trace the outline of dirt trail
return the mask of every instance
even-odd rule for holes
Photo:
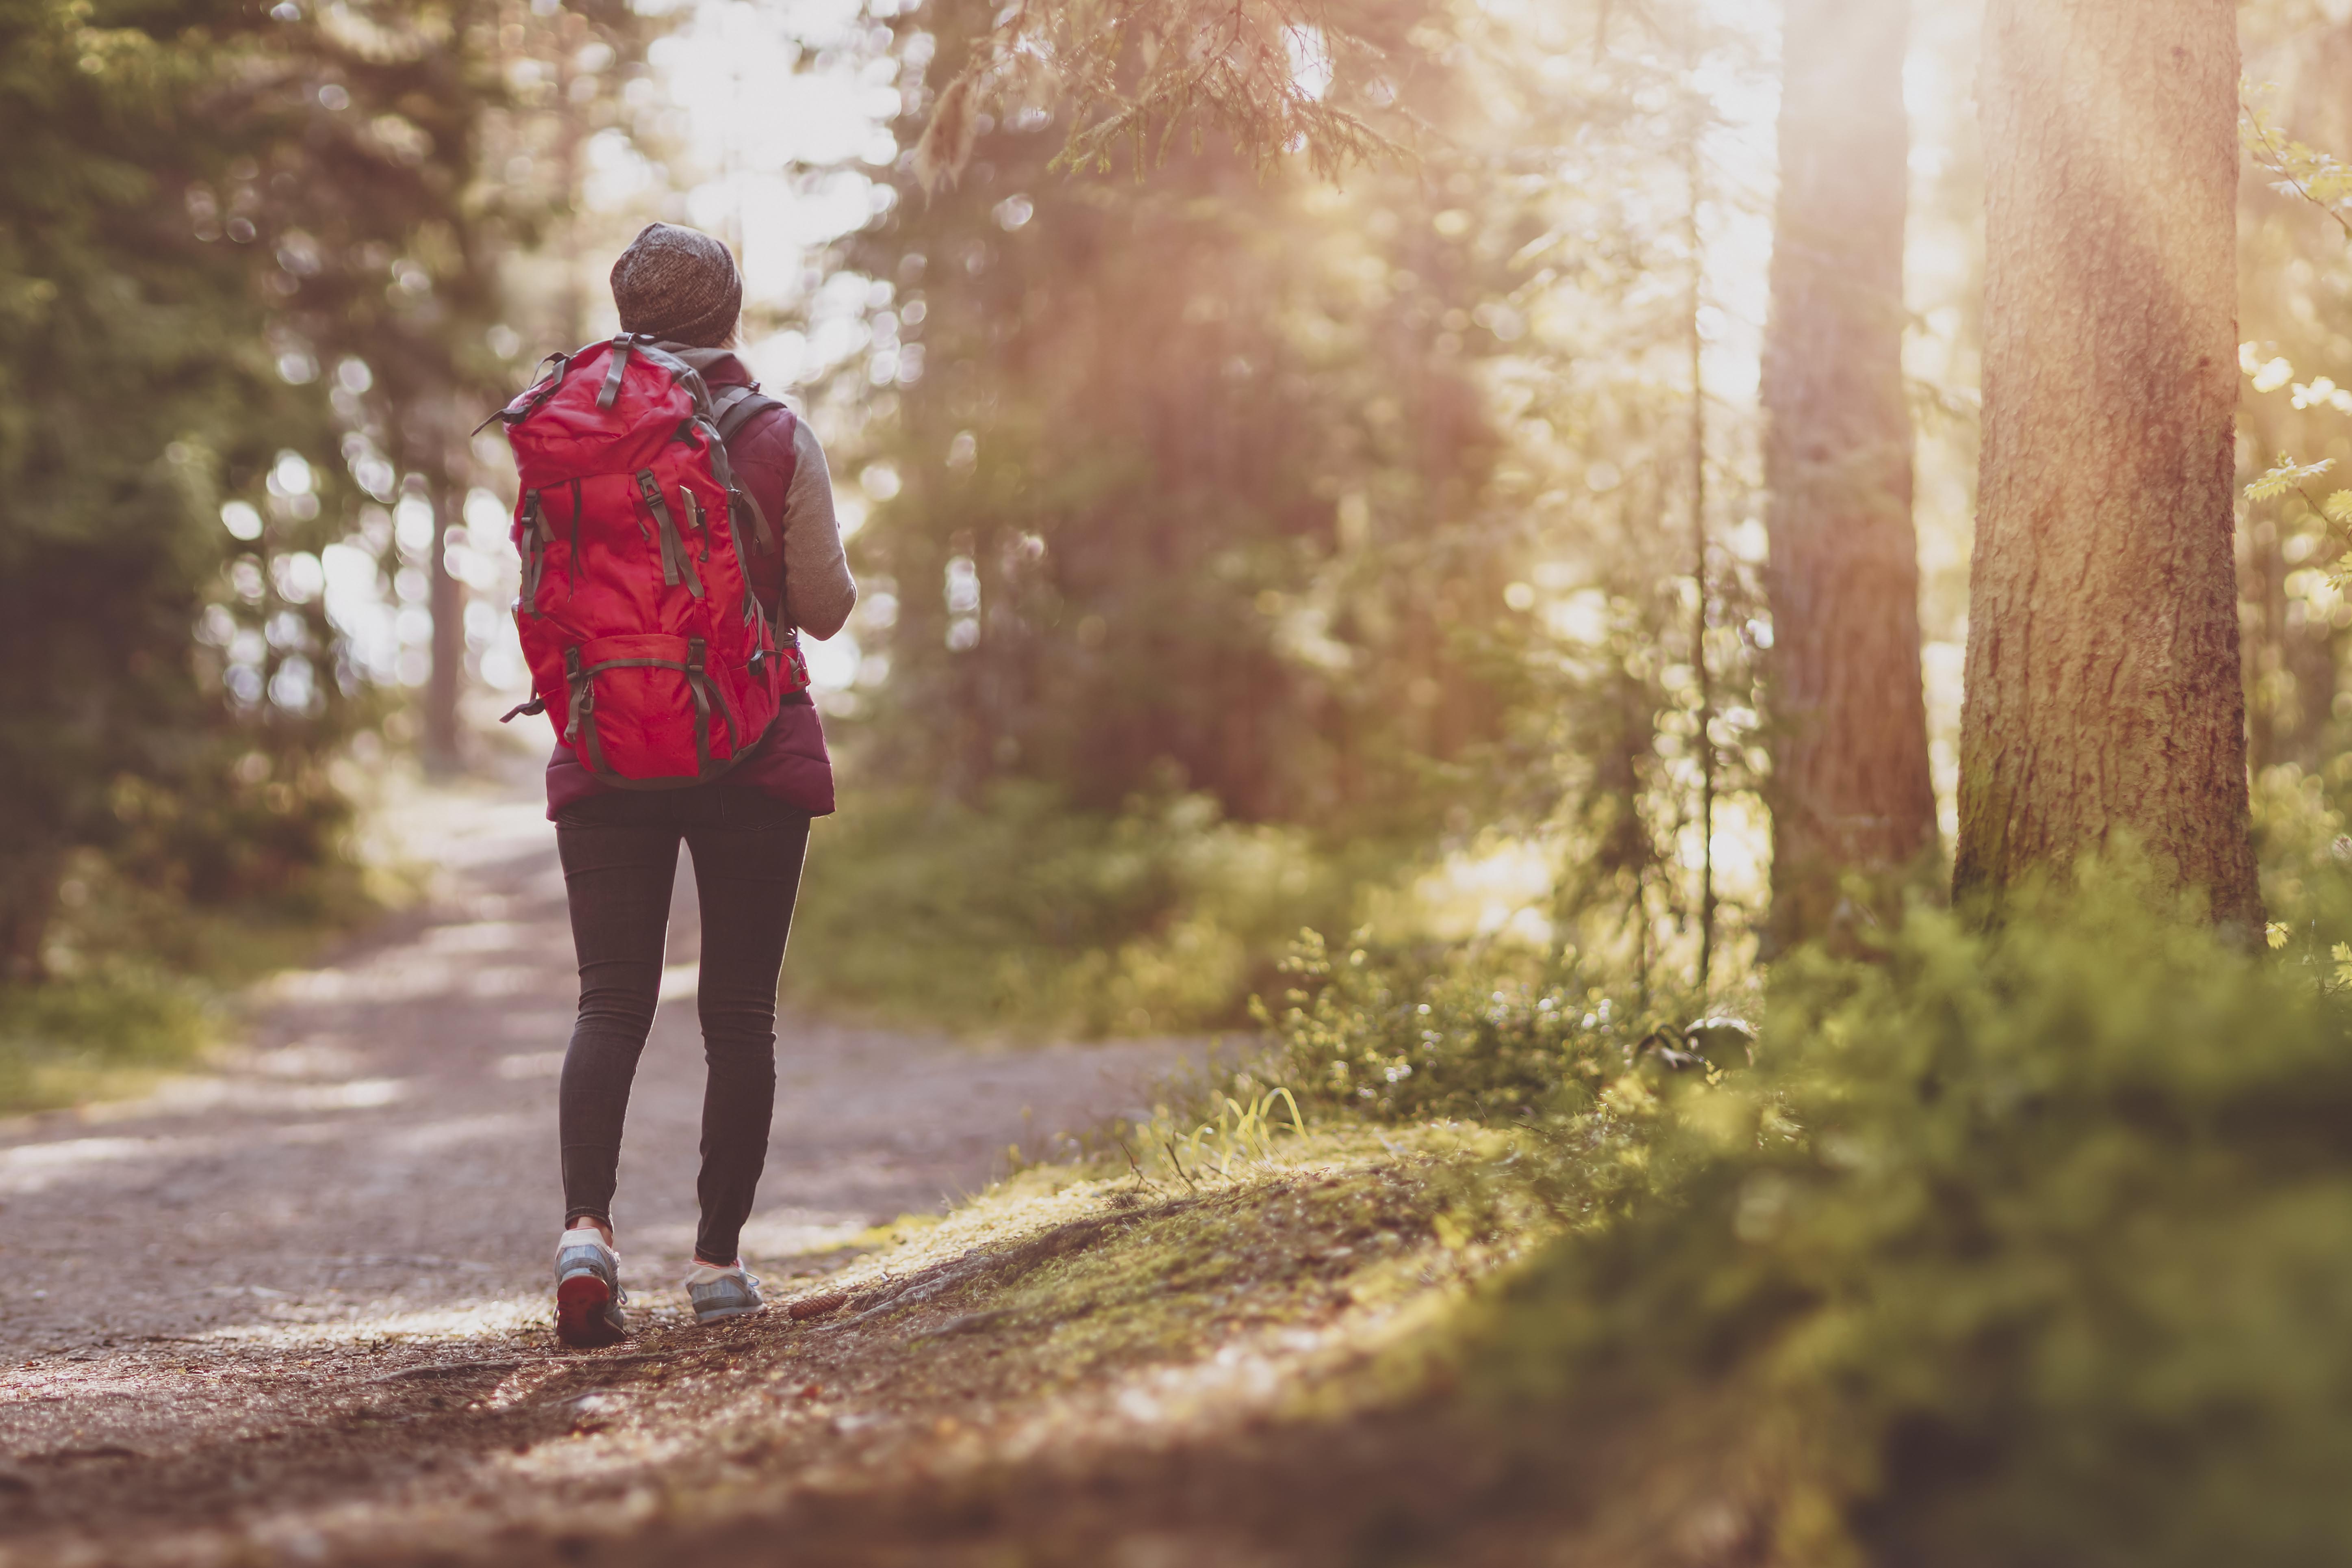
[[[439,867],[431,901],[257,996],[242,1055],[227,1068],[130,1104],[0,1124],[0,1562],[113,1561],[137,1539],[142,1554],[238,1555],[270,1545],[295,1561],[318,1554],[289,1508],[382,1497],[424,1483],[446,1456],[396,1431],[455,1404],[452,1363],[521,1376],[513,1394],[469,1402],[478,1431],[458,1447],[527,1448],[531,1421],[576,1431],[607,1356],[546,1365],[546,1264],[558,1219],[553,1088],[573,998],[573,967],[551,830],[526,795],[488,789],[436,794],[406,807],[405,836]],[[787,1016],[781,1024],[779,1103],[768,1172],[743,1250],[755,1269],[786,1284],[872,1224],[982,1185],[1015,1142],[1030,1149],[1139,1104],[1183,1048],[1166,1043],[985,1052],[944,1040]],[[676,1282],[690,1249],[701,1067],[691,987],[697,937],[689,878],[682,875],[662,1005],[631,1106],[618,1208],[626,1275],[646,1331],[620,1355],[693,1347]],[[560,1413],[524,1419],[559,1394]]]

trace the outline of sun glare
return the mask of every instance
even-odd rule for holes
[[[684,199],[689,221],[726,237],[738,249],[744,269],[748,307],[783,308],[804,301],[813,288],[806,272],[809,252],[867,223],[893,199],[889,188],[863,171],[887,169],[899,151],[888,123],[899,113],[898,64],[877,40],[867,8],[856,0],[704,0],[681,29],[655,45],[651,59],[663,75],[668,98],[685,113],[689,169]]]

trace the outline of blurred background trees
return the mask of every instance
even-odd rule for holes
[[[111,849],[139,877],[205,900],[281,889],[329,858],[341,803],[320,776],[328,752],[350,731],[346,695],[312,659],[326,639],[310,593],[289,596],[271,577],[270,528],[281,550],[309,540],[322,510],[317,479],[333,451],[331,417],[274,363],[257,223],[262,163],[300,145],[268,105],[257,24],[243,7],[220,5],[160,27],[96,26],[79,7],[30,3],[7,8],[1,106],[14,155],[5,176],[6,354],[0,361],[0,465],[8,496],[0,577],[8,688],[0,746],[11,807],[0,830],[0,893],[7,970],[22,978],[46,969],[45,936],[76,847]]]
[[[888,767],[968,796],[999,775],[1051,781],[1080,807],[1105,810],[1160,784],[1206,792],[1231,816],[1376,832],[1420,828],[1443,801],[1414,765],[1443,768],[1496,734],[1503,701],[1477,648],[1516,564],[1491,490],[1501,442],[1475,376],[1503,343],[1466,321],[1466,309],[1508,289],[1507,258],[1541,231],[1531,212],[1455,208],[1443,180],[1372,174],[1340,191],[1288,172],[1266,179],[1230,151],[1182,159],[1143,184],[1069,181],[1050,167],[1066,137],[1049,101],[1018,105],[978,135],[961,179],[927,202],[908,179],[890,221],[854,237],[843,259],[892,289],[902,381],[868,446],[888,495],[861,542],[864,559],[898,592],[883,738]],[[960,55],[959,7],[940,6],[935,49]],[[931,106],[917,97],[908,118],[919,129]]]
[[[815,384],[837,409],[835,464],[873,502],[853,552],[868,592],[855,672],[831,703],[865,777],[971,806],[1006,782],[1045,788],[1076,812],[1157,811],[1150,798],[1193,792],[1225,823],[1299,827],[1323,858],[1389,847],[1381,881],[1508,839],[1527,889],[1505,906],[1477,894],[1471,921],[1601,941],[1640,963],[1695,956],[1710,924],[1744,944],[1757,892],[1751,864],[1710,921],[1706,797],[1757,823],[1753,573],[1759,557],[1753,422],[1706,411],[1694,385],[1755,329],[1727,321],[1705,246],[1737,224],[1759,228],[1754,174],[1704,84],[1764,77],[1758,39],[1690,7],[1639,17],[1574,5],[1515,17],[1430,5],[1335,11],[1347,47],[1293,39],[1289,86],[1381,126],[1443,125],[1412,158],[1357,165],[1335,186],[1304,157],[1261,169],[1255,142],[1178,151],[1136,180],[1074,179],[1057,169],[1084,108],[1013,81],[986,101],[951,179],[910,158],[893,170],[885,216],[845,237],[812,316],[851,301],[861,337]],[[993,42],[992,10],[938,4],[892,19],[901,144],[913,144]]]
[[[13,5],[0,110],[26,156],[5,174],[1,540],[10,676],[0,730],[13,798],[0,864],[10,973],[72,970],[138,907],[164,933],[180,908],[345,901],[350,768],[414,753],[446,770],[503,756],[480,722],[512,687],[500,455],[465,434],[541,353],[609,329],[603,262],[646,216],[699,221],[744,248],[754,366],[809,406],[831,448],[866,597],[848,637],[816,651],[852,805],[816,901],[963,931],[975,953],[1004,947],[1002,902],[1078,912],[1014,921],[1034,950],[975,991],[1012,1008],[1058,963],[1172,973],[1213,948],[1224,980],[1178,1003],[1095,1010],[1087,1027],[1233,1017],[1290,924],[1370,922],[1397,941],[1578,947],[1661,975],[1743,974],[1779,876],[1793,936],[1820,928],[1848,869],[1933,851],[1953,830],[1958,667],[1974,494],[1979,243],[1968,6],[1917,0],[1908,46],[1810,3],[1785,62],[1778,17],[1710,3],[1248,7],[1224,78],[1184,77],[1185,53],[1101,53],[1058,85],[1024,63],[1024,28],[1076,26],[1080,11],[827,0],[790,4],[72,6]],[[2341,834],[2344,607],[2326,567],[2350,541],[2298,494],[2250,511],[2240,562],[2249,730],[2267,897],[2288,904]],[[2326,457],[2342,445],[2340,226],[2313,203],[2246,181],[2241,203],[2245,479],[2277,448]],[[2315,0],[2242,7],[2249,67],[2278,123],[2319,145],[2343,140],[2326,78],[2348,25]],[[1055,820],[1108,858],[1057,892],[957,889],[902,858],[1029,873],[984,825]],[[1855,593],[1886,659],[1811,636],[1791,607],[1867,557],[1887,568]],[[1865,551],[1790,475],[1864,462],[1886,546]],[[1819,723],[1819,673],[1861,667],[1878,720]],[[1780,157],[1847,171],[1841,136],[1875,148],[1875,179],[1780,184]],[[1825,820],[1889,820],[1887,845],[1800,855]],[[1895,802],[1838,804],[1819,781],[1861,757]],[[1903,626],[1903,529],[1916,489],[1917,629]],[[1870,110],[1831,125],[1782,113],[1782,69],[1811,84],[1786,107]],[[1173,38],[1191,13],[1174,4],[1137,16]]]
[[[9,694],[0,708],[0,757],[12,806],[0,831],[0,960],[18,978],[76,968],[131,924],[168,946],[177,908],[267,904],[304,919],[348,900],[347,795],[331,764],[414,724],[390,695],[421,685],[427,751],[450,762],[469,625],[451,567],[454,525],[473,477],[464,431],[519,370],[522,335],[504,322],[503,269],[543,246],[576,202],[579,172],[556,160],[542,180],[519,146],[498,170],[484,166],[493,143],[529,140],[534,115],[614,118],[624,58],[640,59],[650,26],[619,6],[535,15],[528,5],[100,6],[26,3],[0,13],[8,58],[0,100],[12,146],[0,255],[7,347],[0,369],[0,466],[8,479],[0,570]],[[552,104],[536,74],[546,53],[575,68]],[[475,608],[474,643],[488,642],[488,604]]]

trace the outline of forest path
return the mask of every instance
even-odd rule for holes
[[[429,790],[397,813],[396,830],[436,868],[428,901],[255,994],[239,1050],[219,1069],[135,1102],[0,1123],[0,1562],[106,1561],[133,1535],[152,1550],[199,1523],[254,1541],[289,1502],[322,1503],[437,1468],[421,1428],[395,1429],[444,1405],[434,1373],[456,1357],[527,1365],[548,1354],[548,1268],[561,1201],[556,1181],[555,1076],[574,1003],[574,968],[552,830],[524,787]],[[782,1288],[876,1223],[984,1185],[1014,1142],[1030,1148],[1150,1100],[1152,1081],[1187,1053],[1173,1042],[987,1051],[948,1039],[786,1016],[780,1023],[779,1101],[767,1173],[743,1248],[751,1266]],[[662,1004],[630,1107],[617,1219],[643,1344],[693,1336],[677,1285],[691,1245],[702,1071],[691,984],[697,941],[690,868],[680,874]]]

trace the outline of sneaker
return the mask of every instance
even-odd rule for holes
[[[583,1226],[565,1231],[560,1239],[556,1263],[556,1331],[559,1341],[570,1346],[593,1347],[613,1344],[627,1337],[626,1321],[622,1309],[627,1299],[618,1279],[618,1257],[594,1226]]]
[[[748,1273],[740,1260],[725,1267],[709,1264],[697,1258],[684,1280],[699,1324],[761,1311],[764,1304],[758,1279]]]

